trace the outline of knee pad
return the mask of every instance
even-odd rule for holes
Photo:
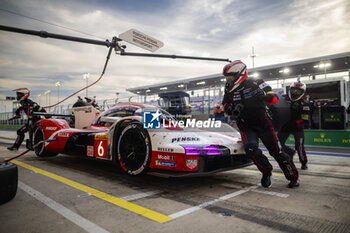
[[[272,166],[269,162],[266,156],[263,155],[262,151],[258,148],[258,144],[256,143],[246,143],[245,145],[245,149],[246,153],[252,160],[259,170],[264,174],[270,174],[271,176]]]
[[[284,152],[282,152],[275,158],[278,163],[288,163],[290,161],[290,157]]]
[[[17,134],[18,136],[23,135],[23,133],[21,129],[23,128],[21,128],[17,130]]]
[[[244,144],[244,147],[246,154],[250,156],[250,157],[254,156],[252,157],[260,157],[262,155],[262,151],[258,148],[258,144],[256,143],[249,143],[251,142]]]
[[[288,180],[294,181],[298,179],[298,172],[293,162],[290,158],[286,153],[282,152],[275,158],[283,172],[285,176]]]

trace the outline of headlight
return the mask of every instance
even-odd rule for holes
[[[185,150],[185,154],[188,155],[209,155],[207,156],[216,155],[229,155],[230,153],[229,149],[227,147],[218,145],[196,146],[198,145],[182,145],[182,146]]]

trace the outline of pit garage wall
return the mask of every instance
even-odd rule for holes
[[[305,145],[312,146],[318,146],[337,147],[346,147],[350,148],[350,130],[305,130]],[[292,135],[287,139],[286,144],[290,144],[294,145],[295,141],[294,142],[294,138]]]

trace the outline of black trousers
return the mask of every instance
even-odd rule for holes
[[[291,133],[294,137],[295,143],[295,150],[297,151],[299,158],[299,160],[302,165],[306,165],[308,161],[307,158],[304,145],[305,138],[304,137],[304,127],[302,123],[298,124],[295,122],[290,121],[284,125],[283,125],[281,129],[278,133],[278,137],[284,151],[287,152],[291,150],[284,144]]]
[[[259,137],[263,143],[268,150],[271,156],[277,161],[285,176],[288,180],[292,181],[296,181],[298,178],[298,172],[293,162],[287,154],[281,151],[281,147],[276,134],[273,127],[272,123],[268,117],[265,117],[265,120],[259,124],[255,125],[252,125],[240,122],[238,125],[240,131],[246,154],[251,157],[252,160],[259,170],[264,174],[271,174],[272,168],[271,164],[267,158],[262,152],[259,148],[259,141]]]
[[[21,127],[21,128],[17,130],[17,137],[12,147],[18,149],[22,143],[25,137],[25,133],[28,132],[28,124],[26,124]]]

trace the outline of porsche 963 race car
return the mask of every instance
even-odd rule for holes
[[[127,103],[119,103],[101,114],[91,106],[86,106],[73,108],[74,126],[69,124],[66,119],[43,119],[33,124],[32,143],[32,148],[37,156],[41,157],[54,156],[59,153],[89,157],[98,159],[115,161],[128,175],[141,175],[146,173],[163,176],[181,176],[196,175],[221,171],[247,166],[252,164],[245,154],[239,133],[229,125],[222,124],[227,130],[218,130],[222,132],[212,132],[206,129],[190,128],[183,128],[168,122],[176,122],[172,115],[156,106],[143,104]],[[157,111],[162,119],[160,128],[150,129],[144,127],[143,117],[146,110]]]

